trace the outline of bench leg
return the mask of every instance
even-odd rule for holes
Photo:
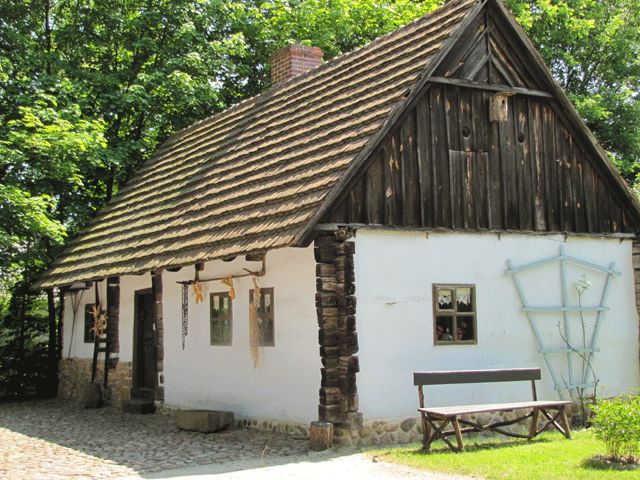
[[[454,430],[457,443],[458,451],[460,452],[464,451],[464,446],[462,436],[460,429],[460,426],[457,417],[453,417],[451,420],[452,425]]]
[[[422,447],[424,451],[429,451],[432,440],[432,430],[430,422],[428,421],[425,413],[421,411],[421,419],[423,432],[423,447]]]
[[[561,408],[560,406],[560,420],[564,431],[562,432],[567,439],[571,439],[571,435],[570,426],[567,418],[566,411],[566,406],[562,406]]]
[[[532,412],[531,421],[529,432],[529,437],[532,438],[536,436],[538,431],[537,427],[538,417],[538,413],[539,413],[537,408],[534,408]]]
[[[423,450],[428,451],[432,442],[440,439],[452,450],[456,452],[460,450],[447,439],[447,435],[452,432],[445,432],[444,430],[451,421],[453,423],[451,419],[439,419],[426,417],[426,421],[428,422],[430,429],[429,428],[430,435],[423,435]],[[457,435],[460,434],[459,427],[458,428]],[[428,430],[424,430],[425,434]],[[455,434],[455,427],[454,432]]]
[[[553,425],[555,429],[564,435],[567,439],[571,439],[570,429],[566,414],[565,407],[561,406],[557,408],[557,412],[555,416],[550,415],[545,409],[540,409],[543,414],[548,420],[548,421],[543,430],[549,425]],[[561,423],[558,423],[558,418]]]

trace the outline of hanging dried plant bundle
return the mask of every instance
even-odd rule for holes
[[[196,304],[202,303],[204,300],[204,296],[202,286],[199,281],[196,280],[192,285]]]
[[[254,369],[258,367],[259,357],[260,334],[259,323],[260,319],[259,312],[261,300],[261,291],[256,278],[253,277],[254,288],[252,302],[250,303],[249,314],[249,320],[250,346]]]
[[[222,281],[220,282],[229,287],[229,296],[230,300],[234,300],[235,298],[235,291],[233,281],[233,276],[229,276],[225,278],[221,280]]]
[[[90,331],[92,331],[96,337],[100,337],[105,333],[107,325],[107,318],[101,305],[94,305],[91,310],[91,314],[93,318],[93,326]]]

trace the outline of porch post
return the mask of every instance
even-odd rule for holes
[[[65,288],[59,288],[59,305],[57,331],[57,359],[58,363],[62,358],[63,340],[64,315],[65,299],[66,292]]]
[[[46,292],[47,296],[48,310],[48,350],[49,372],[49,386],[50,390],[49,393],[51,396],[55,396],[57,391],[58,379],[57,344],[56,314],[54,293],[53,289],[47,289]]]
[[[319,420],[332,423],[334,427],[335,443],[350,444],[353,437],[357,437],[362,424],[362,415],[358,410],[358,400],[356,380],[356,374],[359,370],[357,333],[356,328],[356,306],[353,256],[355,252],[355,243],[347,241],[353,236],[353,232],[345,229],[340,229],[334,232],[324,232],[319,234],[315,241],[316,277],[316,305],[319,328],[320,357],[322,362],[321,375],[321,386],[319,394]]]
[[[107,289],[106,293],[107,301],[107,347],[110,353],[109,362],[109,368],[115,369],[119,359],[119,315],[120,293],[120,277],[109,277],[107,280]]]
[[[155,400],[164,401],[164,385],[163,362],[163,348],[164,342],[162,291],[163,293],[162,274],[162,270],[153,271],[151,275],[152,281],[153,309],[153,320],[155,328],[155,340],[156,354],[157,376],[155,394]]]

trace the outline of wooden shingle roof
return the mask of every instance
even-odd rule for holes
[[[314,70],[178,132],[165,142],[96,218],[60,256],[38,286],[45,288],[169,267],[182,266],[202,261],[294,245],[301,231],[305,229],[323,201],[355,158],[403,102],[407,94],[476,4],[476,0],[453,0],[431,14],[376,40],[367,46],[326,63]]]

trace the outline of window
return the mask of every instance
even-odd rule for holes
[[[94,304],[85,304],[84,321],[84,343],[94,343],[94,339],[95,337],[93,328],[94,324],[94,319],[92,311]]]
[[[477,343],[475,299],[475,285],[433,285],[434,334],[434,341],[435,345],[448,344],[473,344]]]
[[[228,292],[210,293],[210,345],[228,346],[232,344],[232,302]]]
[[[258,310],[258,326],[259,330],[260,346],[275,346],[274,325],[274,288],[260,288],[260,302]],[[251,289],[249,299],[250,305],[253,305],[254,291],[255,290]]]

